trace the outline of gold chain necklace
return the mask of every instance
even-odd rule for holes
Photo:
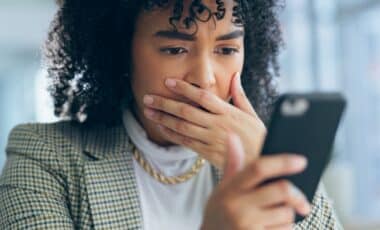
[[[190,179],[199,172],[202,167],[205,163],[205,161],[203,158],[199,157],[198,158],[190,170],[189,170],[183,174],[178,176],[168,177],[159,172],[152,168],[152,167],[143,157],[136,147],[133,144],[133,148],[132,152],[135,159],[144,170],[151,176],[156,180],[164,184],[171,185],[182,183]]]

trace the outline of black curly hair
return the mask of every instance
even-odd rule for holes
[[[216,12],[212,12],[201,0],[191,0],[189,8],[184,9],[183,0],[59,0],[59,8],[52,22],[45,45],[45,60],[50,80],[49,90],[54,100],[55,115],[60,117],[69,119],[80,124],[114,124],[120,122],[122,104],[125,98],[130,98],[132,93],[128,76],[131,53],[131,43],[134,32],[135,21],[139,13],[143,10],[149,11],[172,6],[173,12],[168,22],[176,29],[179,23],[187,27],[196,26],[198,21],[215,20],[220,20],[224,18],[226,10],[224,6],[224,0],[215,0],[217,7]],[[278,95],[273,80],[278,75],[279,69],[277,58],[282,42],[280,27],[277,17],[278,10],[283,7],[278,0],[234,0],[233,23],[239,26],[243,26],[245,30],[244,44],[245,48],[245,57],[242,75],[242,84],[247,95],[261,119],[266,122],[270,114],[272,105]],[[180,21],[184,10],[188,11],[188,17]]]

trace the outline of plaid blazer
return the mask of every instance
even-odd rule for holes
[[[142,214],[139,201],[139,195],[132,163],[131,146],[128,146],[127,136],[123,124],[113,127],[100,126],[91,128],[81,128],[66,121],[50,124],[25,124],[17,126],[11,131],[6,149],[7,161],[0,178],[0,229],[142,229]],[[314,199],[312,213],[303,221],[294,226],[294,229],[341,229],[331,205],[325,194],[320,188]],[[216,184],[220,179],[221,173],[213,167],[213,173]]]

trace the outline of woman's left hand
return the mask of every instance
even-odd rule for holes
[[[246,154],[244,161],[244,165],[257,158],[266,134],[266,128],[264,124],[260,119],[246,96],[242,87],[239,73],[236,73],[232,81],[231,90],[232,98],[234,105],[228,103],[212,93],[194,86],[184,81],[177,79],[169,79],[165,82],[168,88],[173,92],[199,105],[205,109],[198,108],[189,104],[162,97],[155,95],[145,95],[144,100],[146,106],[144,113],[149,119],[157,123],[163,134],[171,142],[191,148],[205,159],[218,168],[222,169],[226,160],[226,154],[228,150],[228,133],[236,133],[242,141]],[[150,96],[153,101],[146,98]]]

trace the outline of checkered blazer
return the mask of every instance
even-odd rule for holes
[[[0,178],[0,229],[142,229],[142,215],[136,181],[132,163],[131,146],[128,145],[127,136],[123,125],[112,127],[99,126],[85,129],[67,122],[59,122],[51,124],[25,124],[15,127],[10,134],[6,150],[7,156],[7,161]],[[321,189],[313,200],[313,211],[305,220],[293,227],[296,229],[341,229],[331,205]],[[221,173],[213,167],[214,179],[216,183],[221,179]]]

